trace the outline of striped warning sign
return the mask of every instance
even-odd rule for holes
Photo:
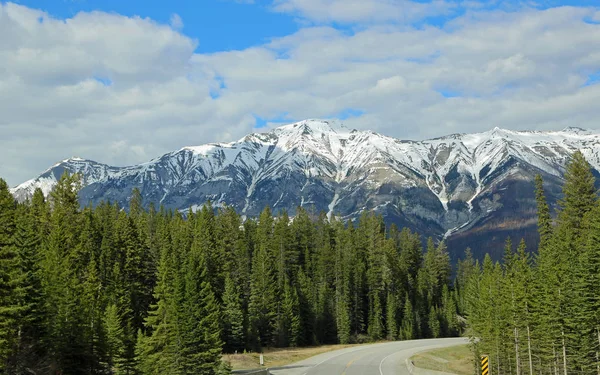
[[[486,355],[482,355],[481,358],[481,375],[489,375],[489,357]]]

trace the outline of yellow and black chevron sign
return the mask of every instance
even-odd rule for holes
[[[489,375],[489,357],[486,355],[482,355],[481,358],[481,366],[482,372],[481,370],[481,375]]]

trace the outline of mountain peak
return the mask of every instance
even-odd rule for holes
[[[284,132],[302,130],[300,131],[311,133],[347,133],[351,131],[339,120],[312,119],[308,119],[302,121],[291,124],[278,127],[273,130],[276,132]]]
[[[591,131],[589,129],[585,129],[580,127],[570,126],[563,128],[562,132],[574,133],[577,134],[589,134]]]

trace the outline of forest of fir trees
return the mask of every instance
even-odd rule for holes
[[[473,290],[489,281],[490,272],[510,274],[486,260],[481,272],[470,256],[462,264],[456,283],[451,282],[451,267],[445,244],[429,240],[424,250],[421,237],[407,229],[386,228],[381,217],[365,212],[356,223],[347,225],[337,219],[328,220],[325,214],[315,215],[300,208],[292,221],[284,212],[275,217],[267,207],[257,219],[243,220],[230,206],[215,210],[208,204],[198,211],[182,213],[142,206],[141,192],[134,190],[127,208],[108,203],[82,208],[78,202],[79,176],[64,174],[47,199],[38,188],[29,202],[16,203],[5,182],[0,179],[0,374],[227,374],[230,368],[221,361],[222,353],[259,351],[263,348],[452,336],[460,333],[463,324],[460,317],[469,301],[474,330],[482,330],[479,348],[491,352],[489,345],[500,348],[497,355],[510,356],[506,341],[487,341],[487,318],[475,319],[482,311],[460,290],[468,285]],[[576,359],[572,346],[589,344],[590,356],[596,346],[574,334],[572,322],[547,314],[547,341],[534,341],[534,354],[560,359],[561,341],[568,345],[569,364]],[[558,294],[565,304],[551,307],[560,311],[580,305],[565,286],[573,282],[560,272],[544,268],[544,272],[552,272],[552,283],[546,284],[548,302]],[[582,227],[562,244],[585,244],[590,241],[587,227]],[[522,341],[524,325],[534,321],[519,313],[519,321],[502,320],[504,325],[514,324]],[[549,253],[561,250],[556,239],[549,228],[543,244]],[[547,267],[557,267],[568,276],[571,272],[550,253]],[[585,319],[591,333],[598,316],[589,314]],[[584,290],[594,281],[575,276]],[[532,335],[537,334],[541,326],[531,324]],[[519,308],[525,299],[520,295],[515,300]],[[569,220],[579,217],[580,211],[569,214]],[[507,280],[492,274],[492,281]]]
[[[554,221],[544,194],[542,179],[539,175],[535,180],[540,242],[536,253],[528,254],[523,240],[515,248],[510,240],[506,240],[505,253],[502,263],[494,262],[487,254],[482,264],[467,258],[459,263],[457,279],[464,292],[461,296],[468,323],[467,330],[472,339],[475,357],[484,354],[490,357],[490,372],[495,375],[570,375],[600,375],[600,203],[591,167],[580,152],[576,152],[567,166],[562,198],[559,202],[559,209]]]

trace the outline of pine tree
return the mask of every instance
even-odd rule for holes
[[[422,254],[421,241],[419,235],[415,233],[411,233],[410,229],[404,228],[400,233],[399,237],[400,255],[400,264],[403,269],[403,274],[404,278],[402,281],[404,290],[408,292],[412,303],[416,302],[417,284],[417,279],[419,270],[422,266]]]
[[[223,295],[225,278],[224,265],[225,255],[222,248],[217,247],[215,235],[216,231],[215,226],[215,217],[212,205],[208,201],[208,204],[204,205],[196,217],[192,247],[192,252],[203,252],[205,257],[207,277],[207,281],[211,286],[215,294],[219,296]]]
[[[316,304],[315,300],[317,299],[314,292],[314,286],[312,282],[302,269],[300,269],[297,276],[299,288],[300,316],[302,336],[302,345],[312,345],[316,343],[315,322],[316,318],[315,317],[316,314],[315,309]]]
[[[338,300],[336,307],[337,329],[338,340],[340,344],[346,344],[351,342],[351,323],[348,303],[346,295],[342,295]]]
[[[542,247],[546,244],[550,237],[552,233],[552,221],[549,207],[547,203],[544,191],[542,177],[538,174],[535,178],[535,193],[537,205],[538,221],[538,230],[540,238],[540,242],[539,246]]]
[[[119,261],[115,264],[116,268],[113,274],[113,282],[117,288],[115,295],[115,301],[121,316],[121,323],[124,333],[124,351],[120,366],[121,370],[128,373],[132,372],[135,367],[135,356],[136,334],[139,329],[143,328],[143,322],[147,312],[147,302],[150,298],[145,295],[147,288],[145,284],[145,273],[143,269],[145,262],[144,257],[146,253],[142,242],[139,238],[139,232],[132,217],[121,211],[118,216],[114,229],[116,235],[114,245]]]
[[[18,317],[18,328],[19,332],[14,361],[15,365],[14,372],[17,374],[24,373],[29,370],[36,371],[41,371],[46,353],[44,342],[46,329],[44,306],[44,298],[41,281],[40,261],[41,237],[37,229],[38,224],[33,208],[21,203],[15,213],[15,222],[14,245],[18,254],[19,269],[20,276],[19,288],[21,292],[19,298],[20,313]]]
[[[87,349],[87,354],[89,357],[89,373],[101,372],[103,368],[102,362],[106,362],[105,355],[106,349],[104,344],[103,315],[104,296],[102,292],[102,287],[99,280],[94,255],[88,264],[83,280],[80,302],[82,308],[81,312],[82,316],[82,324],[85,328],[85,342]]]
[[[392,292],[388,291],[387,297],[386,310],[386,324],[387,336],[388,340],[395,340],[398,334],[397,315],[398,305],[397,307],[396,296]]]
[[[582,258],[582,263],[585,267],[584,288],[586,300],[585,303],[589,306],[590,318],[590,325],[592,328],[593,355],[597,373],[600,373],[600,206],[596,206],[589,214],[587,219],[587,237],[585,240],[585,246]]]
[[[532,332],[533,318],[531,306],[531,302],[534,298],[532,284],[533,282],[530,256],[526,249],[525,241],[522,239],[517,250],[516,272],[515,274],[517,278],[516,282],[518,289],[517,309],[516,313],[519,318],[522,331],[522,336],[525,340],[523,347],[528,346],[523,351],[527,359],[522,362],[527,364],[530,375],[533,375],[533,347],[535,338],[532,337]]]
[[[440,321],[438,315],[437,307],[434,307],[429,310],[428,324],[431,335],[431,337],[436,338],[440,337],[441,331],[441,326]]]
[[[558,224],[555,230],[555,239],[556,251],[566,260],[562,274],[561,296],[562,300],[561,311],[563,318],[561,335],[564,339],[563,366],[582,371],[589,370],[590,363],[594,361],[594,329],[592,321],[593,314],[587,289],[584,239],[586,219],[599,202],[595,187],[595,179],[591,171],[591,167],[580,152],[575,152],[567,167],[563,189],[563,199],[559,202],[561,210],[558,214]]]
[[[458,296],[457,298],[458,293],[455,291],[451,291],[445,286],[443,293],[443,319],[444,325],[442,331],[445,336],[457,336],[460,332],[460,327],[458,321],[458,309],[457,304]]]
[[[253,345],[257,348],[273,344],[273,336],[275,331],[276,305],[276,286],[272,263],[265,248],[261,246],[258,250],[253,259],[251,279],[251,292],[249,306],[249,319],[251,327]]]
[[[175,305],[173,280],[175,273],[172,258],[168,247],[163,248],[158,271],[158,282],[155,288],[155,294],[156,304],[150,306],[150,310],[145,322],[145,333],[139,330],[136,348],[136,356],[138,364],[138,370],[144,375],[177,374],[176,364],[177,348],[176,306]]]
[[[120,364],[125,356],[125,334],[121,324],[122,317],[116,304],[109,304],[106,308],[103,318],[103,322],[106,332],[106,336],[105,343],[107,351],[108,365],[109,371],[113,374],[123,374],[120,368]]]
[[[402,340],[410,340],[414,338],[415,331],[414,314],[413,310],[412,303],[407,295],[405,299],[403,314],[402,319],[401,330],[399,335]]]
[[[225,349],[230,352],[239,351],[243,350],[246,342],[244,322],[244,312],[243,312],[239,293],[235,284],[230,277],[227,277],[225,283],[225,292],[223,296],[223,319],[224,323],[223,336],[223,340],[226,344]]]
[[[9,367],[9,359],[13,353],[18,324],[17,323],[21,310],[19,305],[20,293],[21,274],[19,271],[19,261],[17,252],[14,243],[16,203],[10,192],[6,183],[3,179],[0,179],[0,370],[8,371]]]
[[[558,215],[558,223],[572,231],[576,240],[579,235],[585,215],[594,208],[598,200],[597,192],[595,186],[595,181],[590,164],[585,159],[581,151],[576,151],[567,165],[565,176],[565,183],[563,187],[563,197],[559,203],[561,210]]]
[[[180,359],[176,365],[182,374],[195,374],[199,373],[210,375],[218,374],[221,369],[221,354],[222,348],[220,318],[220,309],[208,279],[208,270],[203,250],[197,253],[192,251],[185,262],[186,273],[185,278],[185,298],[177,313],[180,326],[178,327]]]
[[[286,280],[284,288],[284,296],[282,306],[283,307],[282,312],[285,330],[285,345],[294,347],[298,346],[301,341],[301,329],[299,311],[299,305],[298,296],[295,288],[291,287]]]
[[[375,341],[381,339],[383,336],[384,329],[383,324],[383,313],[380,298],[378,294],[374,294],[372,298],[373,298],[373,304],[369,315],[370,319],[368,329],[369,335],[371,339]]]
[[[66,373],[77,374],[83,373],[94,366],[95,358],[91,355],[88,340],[89,336],[88,323],[81,298],[83,291],[82,275],[85,262],[82,258],[85,254],[77,250],[80,244],[83,221],[78,200],[78,193],[80,186],[80,179],[78,175],[70,175],[66,171],[54,188],[50,195],[50,202],[52,209],[50,220],[50,228],[43,262],[43,287],[47,297],[45,308],[48,318],[50,352],[54,353],[52,366]]]

